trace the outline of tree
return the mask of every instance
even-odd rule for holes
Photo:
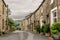
[[[10,18],[8,18],[8,25],[10,26],[14,26],[14,21]]]
[[[15,27],[15,24],[13,20],[14,19],[8,18],[8,25],[10,28],[10,29],[14,28]],[[14,27],[13,27],[13,26],[14,26]]]

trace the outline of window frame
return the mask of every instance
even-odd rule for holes
[[[51,20],[49,21],[51,21],[50,25],[52,25],[54,23],[54,19],[57,19],[58,22],[58,18],[57,7],[53,8],[51,11],[51,15],[50,16]],[[54,11],[56,10],[56,17],[54,17],[53,12]]]

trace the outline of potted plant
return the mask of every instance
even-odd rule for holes
[[[45,25],[44,26],[43,30],[45,34],[45,36],[50,37],[50,26],[51,25],[47,24]]]
[[[41,32],[40,25],[35,25],[34,29],[39,33]]]
[[[58,22],[54,23],[51,27],[51,31],[52,37],[54,40],[60,40],[60,22]]]
[[[41,31],[43,34],[44,35],[45,35],[44,30],[44,24],[41,29]]]

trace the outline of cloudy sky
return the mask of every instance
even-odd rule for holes
[[[27,15],[32,12],[36,10],[43,0],[5,0],[6,4],[8,4],[9,7],[11,11],[11,13],[10,17],[14,19],[22,19]]]

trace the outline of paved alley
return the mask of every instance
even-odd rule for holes
[[[0,40],[52,40],[46,37],[41,35],[28,32],[18,31],[14,31],[14,32],[5,36],[0,37]]]

